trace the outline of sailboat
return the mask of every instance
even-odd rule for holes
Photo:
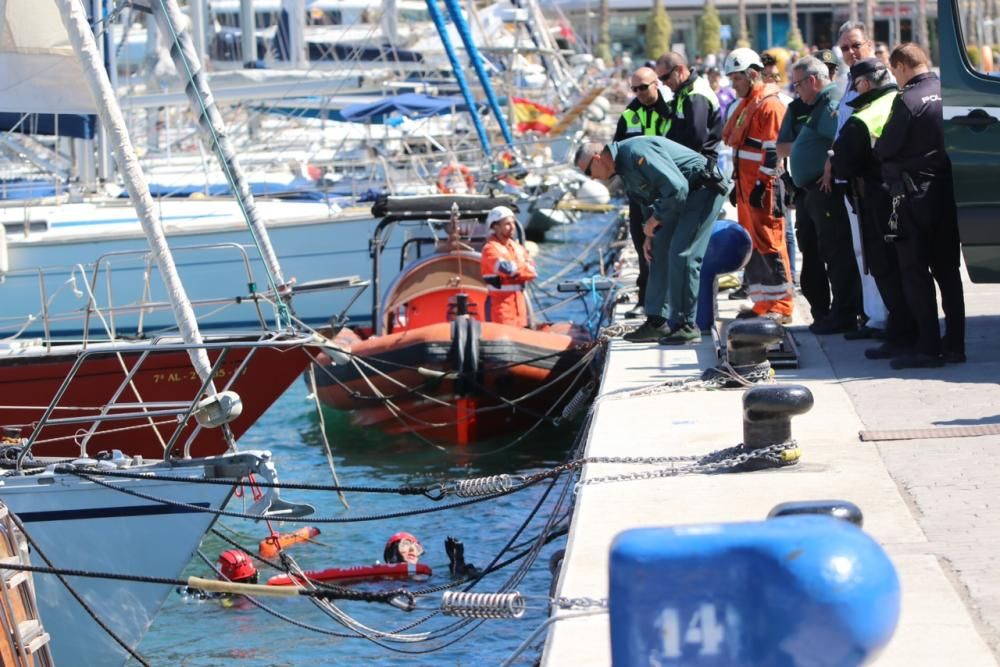
[[[105,129],[115,140],[115,151],[171,301],[181,341],[172,350],[187,356],[199,389],[190,402],[147,403],[130,396],[128,405],[107,405],[93,413],[65,417],[56,410],[72,384],[79,381],[84,357],[101,355],[101,350],[88,349],[27,437],[7,431],[0,450],[0,499],[20,518],[37,556],[54,567],[175,578],[189,561],[202,538],[243,479],[255,477],[270,483],[277,480],[268,452],[230,452],[213,457],[189,458],[173,455],[187,424],[192,417],[202,427],[230,431],[243,406],[236,392],[219,388],[222,350],[215,350],[201,335],[140,172],[135,167],[135,157],[80,0],[9,0],[0,3],[1,32],[22,50],[35,38],[48,48],[47,68],[56,71],[63,65],[89,84]],[[56,664],[112,665],[125,663],[172,588],[143,582],[38,575],[36,583],[39,614],[49,635]],[[140,454],[113,450],[70,460],[40,458],[33,447],[50,425],[61,427],[71,421],[82,443],[106,422],[128,423],[129,418],[153,427],[156,420],[173,421],[173,434],[153,464]],[[128,365],[128,351],[110,345],[104,352],[125,367],[121,396],[138,375],[139,362]],[[266,492],[247,511],[257,516],[277,511],[278,496]],[[312,508],[282,504],[281,516],[303,515]],[[156,436],[132,430],[129,440],[136,444]],[[156,349],[139,351],[139,358],[155,358]],[[228,481],[218,485],[193,483],[221,478]],[[18,48],[10,57],[19,60]]]

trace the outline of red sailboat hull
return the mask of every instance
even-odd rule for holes
[[[118,404],[190,401],[198,395],[201,383],[192,367],[188,353],[183,350],[155,351],[142,362],[132,381],[115,401],[115,395],[123,384],[124,368],[134,368],[142,353],[128,350],[125,344],[117,352],[99,353],[87,357],[51,415],[55,419],[81,417],[94,418],[105,405],[114,402]],[[303,348],[233,347],[228,350],[216,377],[216,387],[223,388],[238,374],[229,388],[239,394],[243,407],[241,415],[228,425],[235,439],[241,437],[305,369],[310,359]],[[83,447],[82,441],[90,425],[50,423],[39,432],[31,451],[35,456],[77,457],[117,449],[127,455],[160,458],[164,456],[164,447],[178,427],[178,417],[160,417],[102,421]],[[20,437],[29,437],[71,370],[79,352],[79,347],[61,353],[57,347],[46,353],[10,357],[0,360],[0,426],[20,429]],[[182,455],[188,444],[190,456],[199,457],[221,454],[229,448],[221,428],[199,428],[194,419],[188,419],[172,455]],[[214,365],[221,351],[209,350],[209,357]],[[154,428],[160,437],[150,434]]]

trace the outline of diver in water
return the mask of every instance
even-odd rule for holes
[[[383,556],[384,563],[390,564],[406,562],[415,565],[423,554],[424,550],[418,539],[408,532],[400,532],[390,537],[386,544]],[[445,550],[449,560],[449,571],[452,576],[458,578],[477,576],[481,572],[474,565],[466,563],[464,556],[464,545],[462,541],[454,537],[449,536],[445,541]]]
[[[258,584],[258,572],[251,557],[243,551],[238,549],[231,549],[221,553],[217,562],[217,566],[220,574],[219,579],[236,583],[251,584]],[[181,595],[197,600],[219,600],[225,604],[232,604],[233,598],[240,597],[230,593],[207,591],[186,586],[176,589]]]

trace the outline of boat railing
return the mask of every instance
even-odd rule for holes
[[[122,333],[119,320],[126,315],[132,316],[135,324],[128,327],[128,336],[143,337],[146,333],[146,320],[151,313],[171,310],[170,302],[153,298],[159,287],[154,287],[157,271],[150,250],[106,252],[89,265],[54,266],[8,271],[2,275],[2,280],[9,285],[21,284],[20,290],[27,288],[29,281],[37,281],[38,299],[37,308],[22,315],[0,318],[0,331],[10,332],[3,340],[10,342],[25,338],[25,334],[40,321],[44,343],[50,344],[57,339],[80,339],[85,345],[95,337],[95,331],[104,332],[98,340],[118,338]],[[193,300],[192,305],[203,310],[209,308],[222,309],[232,305],[250,305],[253,310],[253,318],[263,331],[268,325],[267,318],[261,306],[262,302],[277,299],[270,291],[258,292],[247,247],[236,243],[219,243],[176,247],[171,249],[181,260],[182,278],[184,273],[183,258],[198,253],[220,253],[220,261],[214,265],[237,263],[241,268],[247,289],[245,294],[221,294],[216,297]],[[53,311],[53,305],[60,297],[63,290],[72,291],[76,298],[85,300],[81,308]],[[143,274],[138,284],[130,282],[127,291],[123,285],[138,269]],[[106,294],[106,303],[101,303],[98,293]],[[79,323],[80,331],[73,333],[77,325],[70,323]]]
[[[31,424],[31,432],[25,440],[17,459],[17,469],[21,469],[35,444],[43,441],[42,434],[53,427],[80,426],[73,437],[79,445],[81,458],[89,456],[88,444],[104,423],[144,420],[151,434],[162,444],[164,460],[169,461],[179,448],[185,458],[189,457],[191,445],[205,426],[199,416],[199,411],[209,410],[212,406],[205,401],[206,397],[230,391],[258,351],[265,349],[291,350],[318,344],[313,335],[267,333],[255,338],[231,339],[194,344],[179,342],[176,337],[160,337],[147,341],[110,343],[76,351],[72,365],[39,418]],[[138,395],[133,382],[159,354],[203,350],[216,356],[209,376],[202,380],[195,393],[170,401],[123,401],[123,397],[130,391]],[[62,405],[69,388],[81,375],[85,375],[96,360],[109,355],[118,355],[123,371],[122,380],[104,404],[85,408]],[[246,354],[234,372],[223,374],[228,379],[212,393],[210,386],[224,376],[220,371],[234,350],[246,350]],[[62,409],[78,412],[89,410],[92,414],[61,417],[53,416]],[[235,442],[227,426],[222,424],[230,449],[235,448]],[[169,435],[160,431],[165,426],[173,427]],[[125,364],[124,356],[135,360]],[[10,410],[17,406],[3,406]]]
[[[108,252],[98,257],[94,264],[89,285],[87,306],[85,312],[83,332],[85,342],[89,338],[91,315],[99,316],[110,337],[117,337],[115,322],[116,313],[133,312],[138,313],[137,335],[143,335],[146,314],[152,310],[171,309],[169,302],[155,302],[148,300],[152,292],[152,280],[155,267],[155,261],[152,253],[147,249]],[[175,257],[192,252],[210,252],[228,250],[236,252],[245,274],[248,295],[227,295],[221,299],[200,300],[196,305],[206,305],[226,303],[234,298],[250,301],[253,305],[257,320],[263,330],[267,325],[267,320],[260,306],[261,296],[257,290],[252,268],[246,246],[235,243],[219,243],[171,248]],[[144,264],[142,291],[144,301],[138,304],[114,307],[114,292],[112,284],[111,258],[141,258]],[[101,273],[105,274],[109,306],[103,310],[98,308],[95,293]]]

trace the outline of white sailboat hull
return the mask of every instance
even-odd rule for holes
[[[101,274],[93,289],[96,301],[103,309],[112,304],[117,308],[111,321],[117,333],[133,333],[140,325],[147,334],[174,324],[170,308],[139,308],[140,304],[167,302],[155,267],[147,280],[146,242],[131,206],[124,202],[99,204],[82,203],[57,206],[12,206],[0,208],[0,221],[7,229],[6,241],[9,270],[0,283],[0,338],[22,330],[24,335],[41,335],[47,327],[52,336],[75,336],[82,330],[87,300],[86,283],[91,280],[95,262],[111,270]],[[267,276],[235,202],[231,200],[161,200],[161,217],[179,272],[204,330],[260,325],[258,309],[271,321],[272,307],[250,301],[251,286],[257,294],[268,291]],[[257,204],[268,226],[271,242],[281,260],[285,278],[299,286],[335,276],[356,276],[366,280],[371,272],[368,243],[377,221],[364,209],[341,211],[316,202],[261,201]],[[297,318],[312,326],[322,326],[347,307],[354,290],[296,293],[293,305]],[[369,299],[358,299],[346,313],[354,322],[370,319]],[[102,327],[93,314],[88,327],[93,331]]]
[[[202,537],[215,520],[215,515],[126,495],[69,474],[44,475],[29,477],[3,477],[0,498],[24,523],[27,533],[57,568],[177,578],[192,558]],[[43,625],[50,635],[56,665],[122,665],[129,655],[100,628],[54,575],[36,574],[34,578],[39,611]],[[171,586],[68,576],[69,583],[85,599],[97,616],[131,646],[137,645],[171,590]],[[230,486],[151,480],[104,479],[118,486],[159,498],[220,510],[233,492]],[[197,478],[205,476],[205,466],[196,464],[164,470],[170,474]],[[38,552],[32,549],[32,565],[45,565]]]

